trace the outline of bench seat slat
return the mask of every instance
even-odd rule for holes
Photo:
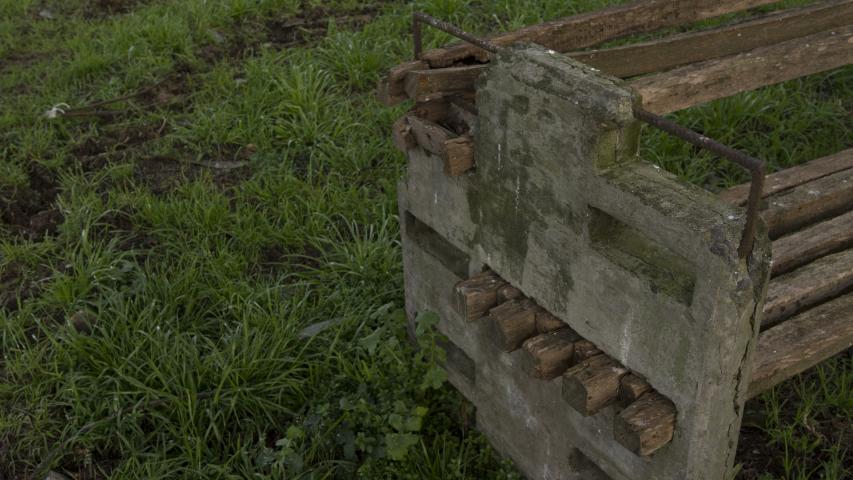
[[[840,171],[853,168],[853,147],[831,155],[815,159],[803,164],[781,170],[766,176],[763,195],[766,197],[797,186],[810,181],[815,180]],[[720,198],[730,204],[742,206],[747,202],[750,184],[745,183],[726,190],[719,194]]]
[[[842,213],[853,210],[853,169],[847,169],[809,182],[771,196],[766,199],[767,207],[760,213],[769,229],[770,238],[775,238],[805,226]]]
[[[853,293],[848,293],[836,299],[808,310],[760,334],[748,395],[751,398],[824,360],[853,346]]]
[[[853,246],[853,210],[838,216],[818,223],[791,234],[782,237],[775,240],[772,245],[773,258],[772,275],[778,275],[790,271],[819,257]]]
[[[789,273],[774,278],[769,284],[762,321],[762,328],[768,328],[797,313],[798,311],[835,296],[853,286],[853,248],[838,253],[822,257]]]

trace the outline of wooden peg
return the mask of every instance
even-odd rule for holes
[[[489,334],[493,342],[501,349],[507,352],[511,352],[518,349],[525,340],[536,334],[535,317],[539,307],[527,298],[522,300],[512,300],[504,303],[492,309],[489,313]]]
[[[577,411],[585,416],[593,415],[605,407],[615,402],[618,398],[621,377],[628,373],[627,369],[608,356],[600,354],[582,362],[567,370],[562,376],[562,395],[564,400]]]
[[[652,391],[645,394],[615,417],[614,424],[614,437],[616,441],[633,452],[645,456],[650,455],[671,441],[674,433],[676,420],[676,410],[674,404],[668,399],[659,393]]]
[[[560,375],[570,366],[574,349],[574,343],[580,339],[579,335],[568,327],[546,333],[541,333],[525,341],[522,346],[522,365],[526,372],[534,377],[549,380]]]
[[[493,307],[498,303],[498,289],[506,284],[501,278],[491,271],[487,271],[470,278],[457,283],[454,289],[455,293],[457,309],[467,321],[473,321],[485,315]]]

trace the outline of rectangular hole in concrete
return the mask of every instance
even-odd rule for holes
[[[474,361],[459,347],[449,339],[443,338],[436,343],[446,351],[446,357],[445,368],[454,372],[463,377],[473,386],[476,378],[476,370]]]
[[[428,253],[441,263],[442,265],[461,279],[468,278],[469,257],[466,253],[456,247],[428,225],[421,221],[408,211],[405,214],[406,230],[409,238],[415,242]]]
[[[591,218],[590,233],[592,247],[611,262],[645,280],[654,292],[664,294],[675,300],[687,305],[691,304],[695,282],[695,267],[687,260],[633,228],[595,207],[589,206]]]

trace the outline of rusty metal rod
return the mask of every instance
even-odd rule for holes
[[[754,242],[757,220],[759,215],[760,201],[763,195],[763,189],[766,167],[765,162],[689,129],[658,115],[636,107],[634,113],[635,118],[682,139],[693,145],[708,150],[741,166],[751,173],[751,182],[747,206],[746,222],[738,250],[739,256],[744,259],[751,253]]]
[[[470,43],[491,53],[497,53],[500,47],[495,44],[471,34],[454,25],[421,12],[415,12],[413,15],[413,21],[412,25],[414,48],[414,56],[416,60],[420,60],[422,53],[422,36],[421,23],[425,23],[429,25]]]
[[[633,111],[635,118],[680,138],[700,148],[705,149],[736,163],[749,171],[751,175],[751,182],[747,206],[746,220],[738,251],[740,259],[748,257],[753,248],[766,170],[765,162],[714,140],[655,114],[636,107]],[[492,53],[497,53],[502,47],[468,33],[454,25],[421,12],[414,12],[412,23],[415,59],[420,59],[422,55],[422,38],[421,23],[425,23]]]

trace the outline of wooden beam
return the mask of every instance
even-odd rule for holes
[[[808,227],[773,241],[772,246],[772,275],[779,275],[805,264],[819,257],[853,246],[853,211],[852,211]]]
[[[565,371],[562,377],[562,397],[571,407],[583,415],[588,416],[595,414],[605,407],[615,402],[618,398],[621,377],[627,374],[628,370],[613,359],[604,354],[600,354],[586,360]]]
[[[605,41],[630,35],[693,22],[772,3],[777,0],[642,0],[628,4],[616,6],[530,26],[514,31],[493,36],[489,40],[499,45],[507,45],[519,42],[532,42],[561,52],[593,46]],[[422,58],[433,68],[446,67],[472,57],[482,61],[488,60],[489,54],[478,48],[465,43],[426,51]]]
[[[629,373],[620,379],[619,398],[620,403],[627,406],[633,403],[646,393],[652,390],[651,386],[647,382],[644,378],[639,375],[633,373]]]
[[[450,176],[458,176],[474,167],[473,139],[467,135],[460,136],[435,122],[409,114],[407,120],[411,133],[417,144],[429,152],[440,157],[442,161],[445,173]]]
[[[752,375],[747,396],[753,397],[824,360],[853,346],[853,293],[849,293],[829,302],[823,303],[761,333],[759,339]]]
[[[783,11],[719,28],[673,36],[657,40],[608,49],[568,53],[575,60],[586,63],[611,75],[623,78],[666,70],[683,65],[739,53],[831,29],[853,24],[853,0],[845,0],[820,3],[802,8]]]
[[[575,363],[579,363],[589,359],[602,353],[594,343],[584,339],[575,343],[573,361]]]
[[[521,364],[524,370],[533,377],[548,380],[552,379],[560,375],[571,365],[574,348],[574,343],[582,338],[570,328],[566,327],[549,333],[543,333],[527,339],[522,346]]]
[[[395,105],[407,99],[408,96],[405,90],[405,80],[407,72],[414,70],[420,70],[428,67],[427,63],[418,60],[404,63],[393,67],[386,76],[380,79],[377,90],[377,97],[380,102],[389,106]]]
[[[617,442],[636,454],[644,456],[650,455],[671,441],[675,429],[676,419],[676,409],[673,403],[665,397],[656,392],[650,392],[643,395],[640,399],[629,406],[614,418],[614,437]]]
[[[838,253],[822,257],[789,273],[776,277],[770,282],[763,311],[762,328],[768,328],[801,310],[833,297],[853,286],[853,248]]]
[[[513,300],[504,303],[490,310],[487,325],[492,342],[505,352],[511,352],[520,348],[524,341],[537,334],[535,322],[536,312],[541,309],[529,299]]]
[[[846,169],[853,169],[853,147],[831,155],[812,160],[806,163],[781,170],[769,175],[765,179],[763,194],[764,197],[778,193],[783,191]],[[731,188],[720,193],[719,196],[722,200],[734,205],[743,206],[747,202],[750,184],[746,183]]]
[[[760,213],[768,227],[770,237],[775,238],[802,227],[853,209],[853,169],[847,169],[798,186],[767,198],[767,207]]]
[[[506,284],[501,278],[491,271],[486,271],[458,283],[454,287],[455,304],[461,315],[468,321],[474,321],[486,315],[489,310],[497,304],[497,293],[499,288]]]
[[[416,70],[407,72],[405,83],[405,91],[408,97],[418,102],[424,102],[436,100],[463,91],[473,89],[475,81],[483,71],[483,67],[479,65],[454,67],[429,70]]]
[[[519,289],[507,283],[498,290],[498,303],[502,303],[507,301],[521,298],[523,294]]]
[[[551,314],[543,309],[542,311],[537,314],[536,323],[537,331],[541,333],[546,333],[566,327],[565,323],[557,317]]]
[[[670,71],[638,78],[629,83],[642,95],[644,109],[659,114],[668,113],[745,91],[836,68],[853,63],[853,25],[843,27],[761,48],[748,52],[681,67]]]

